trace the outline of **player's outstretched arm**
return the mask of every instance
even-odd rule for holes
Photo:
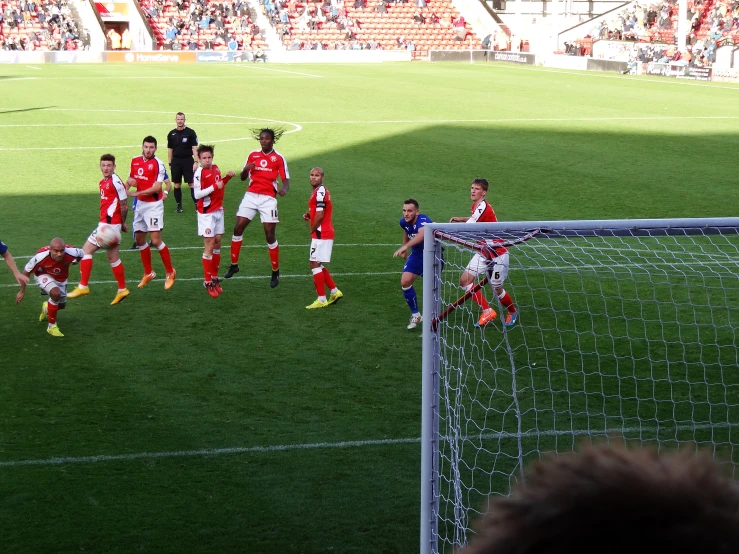
[[[23,284],[24,285],[28,283],[28,277],[19,271],[11,254],[9,250],[3,254],[3,258],[13,274],[15,279],[19,285]]]
[[[251,170],[254,169],[255,165],[254,163],[249,163],[244,166],[244,167],[240,173],[240,179],[241,181],[245,181],[248,177]]]
[[[467,222],[469,218],[467,217],[454,217],[450,218],[449,222],[453,223],[460,222]]]
[[[20,286],[20,290],[17,294],[16,299],[16,303],[19,304],[23,300],[25,293],[26,285],[29,279],[29,272],[24,271],[22,275],[26,279],[19,281]]]

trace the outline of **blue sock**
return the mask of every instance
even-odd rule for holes
[[[402,288],[403,294],[412,314],[418,314],[418,305],[417,296],[414,288],[415,287],[411,286],[407,288]]]

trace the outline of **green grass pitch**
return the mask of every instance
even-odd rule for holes
[[[468,213],[470,179],[482,175],[493,183],[488,197],[501,220],[736,216],[737,87],[514,67],[420,64],[267,66],[7,66],[0,68],[0,236],[21,263],[56,235],[80,247],[97,222],[98,156],[112,151],[123,176],[144,135],[154,134],[166,159],[166,133],[181,110],[202,141],[216,143],[215,162],[224,170],[239,170],[254,143],[249,129],[276,121],[290,131],[276,146],[288,159],[293,186],[280,203],[281,285],[269,289],[269,261],[260,224],[254,222],[246,231],[239,278],[224,283],[225,295],[212,300],[201,286],[201,247],[191,203],[177,216],[171,199],[166,205],[164,240],[170,246],[179,281],[166,293],[160,278],[142,290],[134,288],[143,271],[136,251],[121,254],[133,294],[119,306],[109,307],[116,288],[104,256],[96,256],[91,296],[70,301],[58,319],[65,338],[50,338],[37,318],[42,299],[32,285],[18,307],[9,272],[0,269],[0,544],[3,552],[364,552],[405,553],[418,550],[420,395],[420,338],[405,329],[409,314],[398,285],[402,262],[390,256],[402,239],[398,223],[403,199],[417,197],[424,213],[439,221]],[[321,165],[334,200],[337,239],[331,269],[346,298],[328,310],[305,311],[315,295],[308,266],[308,228],[301,218],[310,194],[309,169]],[[226,240],[245,187],[235,179],[226,188]],[[235,451],[192,455],[192,451],[227,448]],[[161,261],[154,252],[154,269],[162,275]],[[144,456],[140,453],[181,453],[177,456]]]

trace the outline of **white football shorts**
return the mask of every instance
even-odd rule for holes
[[[107,225],[104,223],[99,221],[98,228],[94,229],[86,241],[97,247],[101,247],[100,246],[97,241],[97,234],[99,229],[101,225]],[[121,224],[109,224],[117,229],[120,234],[122,228]]]
[[[198,227],[198,235],[204,237],[212,237],[224,234],[225,229],[224,224],[224,211],[222,208],[211,213],[197,213]]]
[[[243,217],[252,220],[258,211],[262,223],[279,223],[278,215],[277,202],[276,198],[268,195],[246,192],[237,212],[237,217]]]
[[[37,285],[48,294],[50,295],[52,289],[57,288],[61,289],[61,298],[59,303],[66,303],[67,293],[66,289],[67,281],[59,282],[49,275],[43,273],[42,275],[34,277]]]
[[[138,201],[136,207],[133,225],[133,232],[143,232],[160,231],[164,228],[163,219],[164,209],[162,200],[153,202],[146,202]]]
[[[490,280],[490,284],[495,287],[501,287],[506,279],[508,274],[509,260],[509,253],[506,253],[489,260],[479,254],[475,254],[466,267],[467,272],[475,276],[485,273],[490,269],[492,273]]]
[[[311,242],[309,259],[311,262],[330,263],[334,239],[312,239]]]

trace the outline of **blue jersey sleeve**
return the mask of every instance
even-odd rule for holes
[[[424,214],[419,214],[417,221],[417,224],[418,228],[422,227],[427,223],[433,223],[433,222],[429,217]]]
[[[6,244],[4,244],[0,239],[0,255],[5,255],[5,254],[8,250],[8,248]]]

